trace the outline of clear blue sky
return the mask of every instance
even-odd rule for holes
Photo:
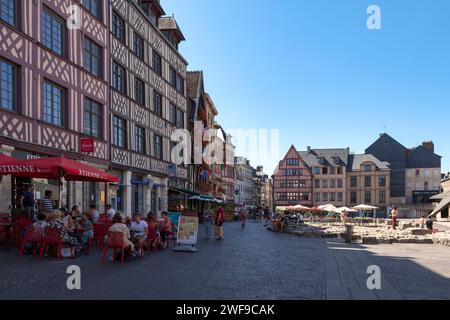
[[[384,130],[407,147],[413,147],[425,140],[434,140],[437,154],[443,155],[443,171],[450,171],[450,0],[369,0],[230,0],[226,1],[208,0],[161,0],[167,15],[174,14],[187,40],[179,49],[189,62],[189,70],[204,70],[205,84],[220,113],[218,119],[225,128],[280,128],[280,157],[294,144],[299,150],[309,145],[314,148],[349,147],[356,152],[363,152]],[[366,26],[367,7],[372,4],[380,5],[382,15],[382,30],[369,31]],[[266,161],[251,158],[253,166],[258,161],[266,164],[266,173],[272,173],[274,167]]]

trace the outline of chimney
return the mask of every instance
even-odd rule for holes
[[[311,146],[308,146],[307,149],[307,154],[311,154]]]
[[[422,143],[423,148],[424,147],[433,153],[435,152],[434,143],[431,141],[426,141]]]

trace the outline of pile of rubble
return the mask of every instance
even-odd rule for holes
[[[429,244],[437,244],[450,246],[450,231],[433,233],[431,230],[420,228],[418,224],[414,222],[401,222],[397,230],[393,230],[387,223],[377,227],[373,226],[354,226],[353,237],[354,241],[360,240],[364,244],[381,244],[404,243]],[[339,225],[333,224],[321,224],[309,223],[311,224],[300,225],[294,230],[289,230],[284,232],[301,237],[310,238],[345,238],[345,228]]]

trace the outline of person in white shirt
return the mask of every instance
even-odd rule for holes
[[[97,223],[100,217],[100,213],[99,212],[96,208],[96,205],[94,204],[90,206],[90,218],[93,223]]]
[[[107,203],[106,208],[106,212],[108,217],[111,222],[114,216],[115,216],[116,212],[109,203],[108,205]]]
[[[137,213],[132,217],[134,218],[131,224],[132,241],[138,244],[138,248],[140,249],[140,254],[143,255],[143,250],[144,244],[147,238],[148,230],[148,223],[141,219],[141,215]]]

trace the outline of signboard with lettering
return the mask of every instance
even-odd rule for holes
[[[180,245],[191,245],[193,246],[197,244],[198,238],[198,221],[199,223],[198,217],[194,217],[180,216],[178,224],[177,243]]]
[[[94,140],[93,138],[89,138],[83,137],[81,138],[80,139],[80,152],[85,153],[93,153],[94,151]]]

